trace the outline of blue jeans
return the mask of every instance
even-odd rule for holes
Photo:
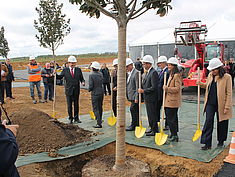
[[[43,98],[42,97],[41,90],[40,89],[40,85],[41,81],[36,81],[38,82],[29,82],[30,88],[30,93],[31,97],[32,97],[36,96],[34,94],[34,86],[36,86],[37,91],[39,99]]]
[[[44,94],[44,100],[47,100],[48,96],[48,92],[49,94],[49,100],[53,99],[54,89],[54,83],[45,83],[44,81],[44,89],[45,87]]]

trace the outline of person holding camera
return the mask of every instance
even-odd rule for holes
[[[4,122],[0,123],[0,158],[1,156],[0,163],[0,177],[18,177],[20,176],[15,165],[16,160],[18,155],[19,150],[18,146],[16,142],[16,138],[17,130],[19,127],[18,125],[6,125],[6,121],[2,121]],[[0,111],[0,116],[1,114],[1,109]]]

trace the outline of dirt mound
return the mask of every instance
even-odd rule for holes
[[[34,109],[27,108],[23,108],[15,112],[10,116],[14,124],[19,124],[19,128],[17,136],[17,140],[19,147],[21,156],[23,154],[43,152],[53,152],[57,149],[71,145],[76,143],[83,142],[89,140],[93,133],[80,128],[78,126],[65,124],[55,121],[47,114],[38,110]]]

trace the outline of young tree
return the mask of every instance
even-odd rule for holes
[[[127,25],[129,21],[134,19],[138,17],[146,12],[151,9],[157,9],[157,13],[162,17],[167,13],[169,8],[173,8],[170,5],[171,0],[68,0],[73,4],[80,5],[80,10],[85,13],[91,17],[99,18],[101,13],[112,18],[117,22],[118,28],[118,78],[117,91],[118,89],[117,96],[117,113],[116,138],[116,157],[114,169],[118,170],[122,169],[125,164],[125,117],[126,117],[125,113],[126,79],[126,37]]]
[[[63,4],[59,4],[58,5],[57,0],[40,0],[39,4],[39,8],[36,8],[37,13],[38,11],[39,17],[38,21],[34,20],[34,27],[38,30],[39,34],[35,36],[38,40],[41,46],[45,47],[43,48],[48,48],[52,51],[53,55],[54,58],[55,54],[55,51],[63,42],[64,37],[70,33],[70,29],[69,25],[70,23],[70,19],[67,20],[65,19],[66,15],[62,14],[62,10]]]
[[[8,43],[4,35],[4,31],[5,32],[3,25],[1,28],[0,35],[0,56],[7,58],[8,53],[10,50],[8,46]]]

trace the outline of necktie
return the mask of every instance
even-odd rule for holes
[[[71,74],[74,79],[74,72],[72,67],[71,69]]]

